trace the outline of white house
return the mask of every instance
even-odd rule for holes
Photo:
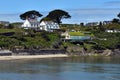
[[[59,24],[52,21],[42,21],[40,24],[40,30],[46,30],[44,31],[54,32],[52,31],[56,30],[60,29]]]
[[[52,31],[60,29],[59,24],[52,21],[43,21],[39,22],[36,20],[30,20],[26,19],[24,23],[23,23],[21,27],[27,29],[31,28],[36,29],[36,28],[42,30],[43,30],[50,32],[54,32]]]
[[[89,22],[91,23],[87,23],[86,26],[96,26],[100,24],[97,22]]]
[[[112,33],[120,33],[120,31],[118,30],[111,30],[107,29],[109,30],[105,30],[105,32]]]
[[[92,33],[88,32],[69,32],[67,31],[63,33],[60,35],[64,38],[61,38],[65,41],[78,41],[91,40],[94,35]]]
[[[23,23],[21,27],[27,29],[32,28],[36,28],[40,27],[39,22],[36,20],[30,20],[26,19],[24,23]]]

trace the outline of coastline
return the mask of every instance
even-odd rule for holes
[[[46,58],[57,58],[64,57],[68,57],[68,55],[66,54],[51,54],[47,55],[19,55],[5,56],[0,56],[0,60],[15,60],[28,59],[33,59]]]

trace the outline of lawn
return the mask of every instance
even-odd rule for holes
[[[92,36],[94,35],[89,32],[69,32],[68,34],[72,36]]]
[[[4,33],[11,32],[20,32],[24,30],[21,29],[0,29],[0,33]]]

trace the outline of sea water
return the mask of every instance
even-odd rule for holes
[[[120,58],[118,57],[98,57],[74,57],[72,58],[58,58],[34,59],[17,60],[1,61],[0,62],[0,80],[120,80]]]

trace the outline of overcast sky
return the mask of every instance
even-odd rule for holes
[[[118,17],[116,16],[120,11],[120,0],[1,0],[0,5],[0,21],[3,21],[18,22],[23,20],[20,20],[19,15],[27,11],[32,10],[36,10],[40,12],[43,16],[44,17],[51,11],[55,9],[61,9],[66,11],[72,16],[71,19],[65,19],[64,18],[63,23],[75,23],[86,22],[84,23],[91,22],[102,21],[107,20],[111,20],[115,17]]]

